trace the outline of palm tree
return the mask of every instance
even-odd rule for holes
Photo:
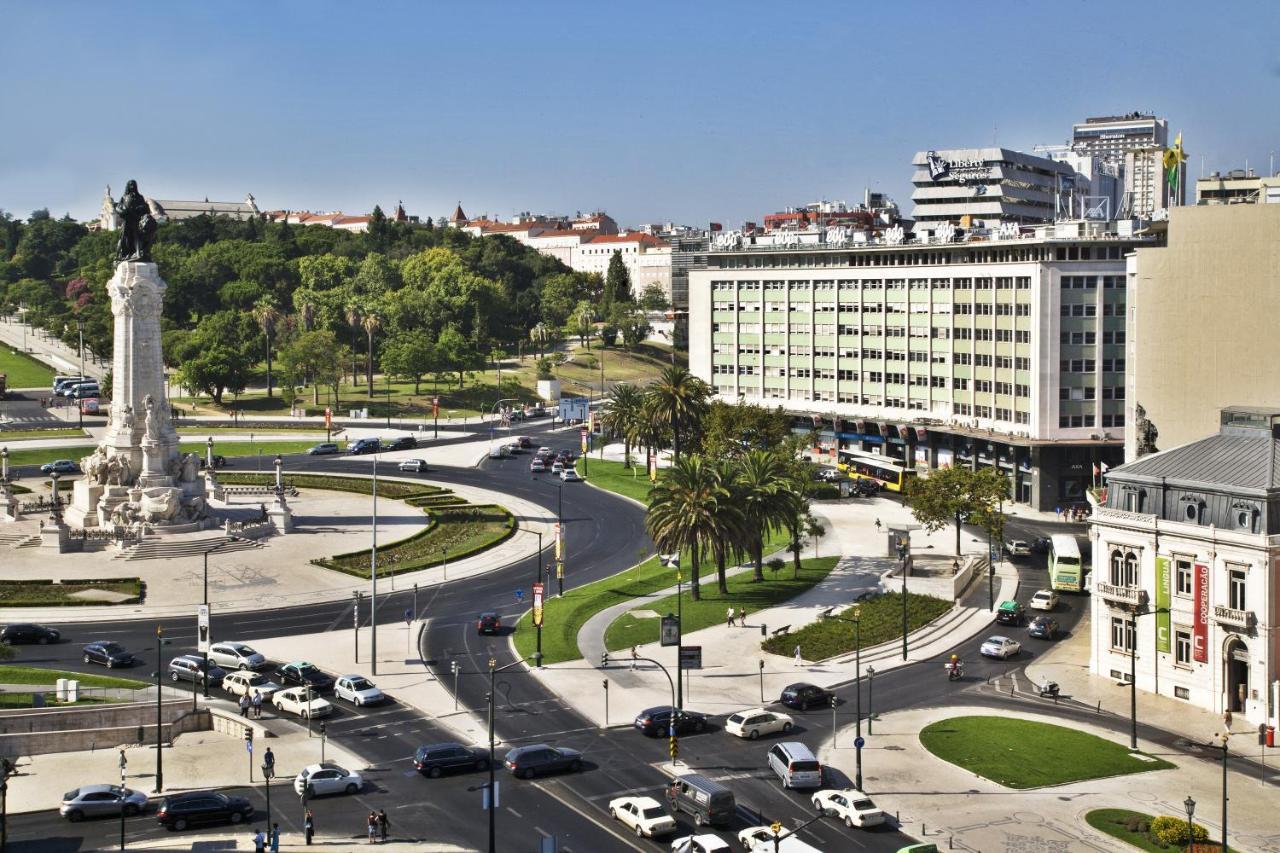
[[[603,412],[603,426],[609,432],[624,439],[624,467],[631,468],[630,450],[639,440],[644,428],[644,396],[642,391],[634,385],[624,383],[613,386]]]
[[[673,458],[679,459],[682,437],[696,429],[706,412],[709,393],[706,385],[682,366],[670,366],[664,368],[658,379],[649,385],[646,393],[648,410],[652,419],[670,428],[672,441]]]
[[[788,495],[784,524],[790,536],[790,550],[792,551],[794,572],[797,577],[800,569],[800,559],[804,538],[811,528],[809,521],[812,517],[809,511],[810,497],[812,486],[807,463],[797,457],[786,466],[786,473],[783,481]],[[814,518],[814,525],[819,524]]]
[[[763,550],[765,538],[773,531],[784,529],[789,516],[791,499],[785,483],[786,468],[776,451],[752,450],[739,459],[737,475],[734,482],[734,491],[742,508],[748,539],[748,549],[754,565],[754,581],[763,582]]]
[[[356,337],[359,333],[362,317],[362,313],[358,304],[354,302],[350,302],[345,305],[344,314],[347,324],[353,329],[352,349],[351,347],[352,359],[352,368],[351,372],[353,385],[358,385],[358,380],[356,364]]]
[[[736,462],[724,458],[712,463],[718,480],[726,495],[726,499],[718,502],[713,518],[716,525],[710,543],[716,564],[718,588],[721,595],[727,595],[727,562],[731,555],[737,560],[742,551],[741,545],[748,537],[741,501],[734,487]]]
[[[293,301],[304,331],[312,331],[315,322],[316,302],[315,293],[307,288],[300,288],[293,293]]]
[[[530,340],[537,346],[538,358],[542,357],[545,344],[549,340],[551,335],[549,327],[545,323],[540,321],[531,328],[530,333]]]
[[[369,398],[371,399],[373,394],[372,344],[374,332],[381,328],[381,321],[379,315],[371,310],[362,320],[362,325],[367,335],[368,345],[366,367],[366,374],[368,385]]]
[[[271,339],[281,316],[274,297],[264,296],[255,303],[253,310],[253,316],[264,334],[266,343],[267,387],[267,396],[269,400],[272,396],[272,370]]]
[[[692,571],[690,577],[691,594],[694,600],[700,599],[699,566],[703,547],[712,542],[719,527],[717,519],[722,501],[727,501],[728,494],[713,466],[700,457],[692,456],[677,461],[650,492],[645,526],[658,547],[665,551],[686,551],[691,555]]]

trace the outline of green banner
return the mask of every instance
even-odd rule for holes
[[[1156,556],[1156,577],[1155,594],[1157,646],[1157,652],[1170,653],[1171,647],[1171,561],[1168,557]]]

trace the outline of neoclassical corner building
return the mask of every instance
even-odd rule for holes
[[[1219,433],[1188,444],[1142,457],[1108,473],[1105,498],[1093,514],[1090,533],[1093,546],[1091,672],[1126,681],[1134,664],[1138,689],[1180,699],[1213,712],[1231,711],[1255,724],[1276,725],[1280,691],[1276,662],[1280,655],[1280,634],[1276,630],[1280,573],[1280,410],[1232,407],[1221,410]]]

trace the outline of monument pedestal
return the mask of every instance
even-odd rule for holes
[[[279,497],[268,510],[268,516],[280,534],[291,533],[294,527],[292,512],[283,497]]]
[[[74,482],[72,498],[65,514],[67,521],[73,526],[84,528],[101,526],[105,520],[99,512],[102,497],[107,487],[81,479]]]
[[[69,530],[65,523],[60,521],[48,520],[43,523],[40,532],[41,542],[39,546],[43,549],[55,549],[60,553],[67,551],[69,547]]]
[[[8,484],[6,482],[0,489],[0,522],[15,522],[19,521],[21,516],[20,503],[17,498],[13,494]]]

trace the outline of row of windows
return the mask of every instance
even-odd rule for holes
[[[1062,276],[1060,283],[1062,290],[1077,289],[1097,289],[1101,280],[1104,289],[1125,289],[1126,281],[1124,276],[1112,275],[1114,276]]]
[[[1096,399],[1097,388],[1090,386],[1059,386],[1059,399],[1077,401]],[[1125,400],[1125,387],[1120,385],[1114,386],[1103,386],[1102,391],[1102,400]]]
[[[1125,253],[1135,248],[1133,243],[1119,245],[1052,246],[1040,245],[1014,245],[979,248],[968,246],[946,249],[888,252],[880,251],[839,252],[826,250],[800,250],[789,252],[770,251],[760,252],[749,250],[710,254],[707,259],[713,268],[730,269],[761,268],[798,268],[934,266],[952,264],[1022,263],[1052,261],[1122,260]]]
[[[711,286],[712,291],[727,292],[791,291],[906,290],[922,291],[927,290],[973,289],[980,290],[1028,290],[1032,287],[1030,277],[964,278],[949,279],[843,279],[835,281],[808,281],[804,280],[786,281],[775,280],[757,281],[712,281]]]
[[[1096,344],[1098,337],[1095,331],[1063,331],[1060,335],[1060,343],[1064,345],[1091,345]],[[1121,330],[1115,331],[1103,331],[1102,340],[1103,345],[1124,344],[1126,340],[1126,333]]]
[[[1097,417],[1092,414],[1078,415],[1064,415],[1059,415],[1059,428],[1091,428],[1097,424]],[[1101,418],[1101,427],[1106,428],[1120,428],[1124,426],[1125,418],[1123,414],[1103,414]]]
[[[1060,373],[1091,373],[1096,371],[1097,361],[1093,359],[1061,359],[1060,364]],[[1106,372],[1124,373],[1126,365],[1126,360],[1122,358],[1107,358],[1101,360],[1102,370]]]
[[[724,321],[712,323],[712,333],[741,334],[767,334],[865,336],[932,338],[943,340],[970,340],[1030,344],[1032,334],[1027,330],[958,327],[953,329],[897,326],[871,326],[863,328],[840,324],[772,323],[733,322]]]
[[[1097,317],[1097,306],[1093,303],[1082,303],[1068,304],[1064,303],[1060,307],[1061,317]],[[1105,303],[1103,307],[1102,316],[1110,316],[1121,317],[1125,316],[1125,303]]]

